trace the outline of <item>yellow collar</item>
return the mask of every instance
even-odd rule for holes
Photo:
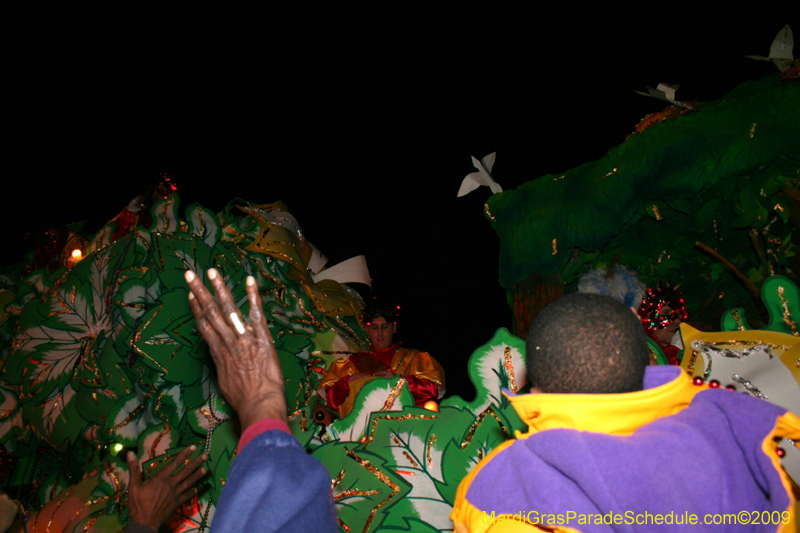
[[[631,393],[613,394],[525,394],[517,396],[506,395],[522,420],[530,427],[528,433],[517,432],[517,438],[525,438],[539,431],[550,429],[565,428],[619,435],[629,435],[642,426],[656,419],[676,413],[687,407],[696,393],[709,387],[694,385],[690,377],[681,370],[673,379],[659,386]],[[648,372],[662,375],[666,372],[675,372],[666,367],[648,367]]]

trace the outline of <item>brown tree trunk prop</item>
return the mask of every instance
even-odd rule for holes
[[[542,277],[534,273],[526,280],[513,286],[514,300],[514,312],[517,336],[523,339],[527,338],[527,333],[531,323],[538,313],[548,305],[563,295],[564,289],[560,277],[556,275]]]

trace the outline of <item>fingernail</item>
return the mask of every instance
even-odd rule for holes
[[[209,279],[216,279],[216,278],[218,274],[216,270],[217,269],[210,268],[212,269],[208,269],[207,274]]]
[[[190,444],[190,449],[192,452],[196,450],[197,449],[196,445],[192,444],[191,446]]]
[[[135,459],[135,455],[133,452],[129,451],[128,453],[127,451],[127,458],[130,462],[131,461]]]
[[[201,475],[205,475],[207,473],[207,469],[205,468],[201,468],[200,471]]]
[[[250,286],[254,286],[255,284],[255,280],[253,276],[247,276],[246,281],[246,285]]]
[[[192,293],[194,292],[189,292],[188,298],[190,299],[188,300],[194,300],[195,298],[194,294]]]
[[[209,458],[210,457],[206,454],[203,454],[201,457],[203,461],[207,461]]]
[[[187,282],[192,282],[195,278],[196,277],[193,271],[191,270],[187,270],[185,273],[185,278]]]

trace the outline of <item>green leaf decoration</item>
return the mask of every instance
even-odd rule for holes
[[[739,330],[741,331],[753,329],[746,320],[746,310],[740,307],[727,310],[723,315],[720,321],[720,331],[735,331]]]
[[[796,336],[800,336],[800,326],[798,322],[800,318],[800,291],[794,283],[784,276],[775,275],[767,279],[761,287],[762,298],[769,314],[769,322],[763,329],[785,333]]]
[[[207,246],[212,247],[220,240],[220,234],[221,228],[220,223],[216,216],[210,211],[197,204],[193,204],[187,208],[186,213],[189,232],[199,237]]]
[[[528,384],[525,356],[525,343],[519,338],[509,333],[506,328],[499,328],[488,343],[474,351],[468,363],[468,372],[477,392],[475,400],[465,404],[461,398],[457,396],[442,400],[442,406],[454,405],[466,407],[476,416],[492,405],[498,406],[502,404],[502,390],[507,389],[514,393],[526,388]]]
[[[409,391],[404,379],[400,377],[372,379],[361,388],[354,403],[354,408],[346,417],[335,422],[328,426],[327,433],[330,439],[345,442],[358,442],[368,430],[368,423],[372,413],[377,412],[402,410],[406,406],[414,406],[414,399]]]
[[[313,455],[322,461],[331,476],[334,500],[336,504],[340,525],[344,530],[357,531],[377,531],[392,507],[399,504],[408,494],[410,487],[400,476],[387,468],[384,458],[365,450],[353,450],[350,444],[336,442],[327,444],[315,450]]]

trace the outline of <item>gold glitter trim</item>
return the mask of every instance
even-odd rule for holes
[[[778,286],[777,291],[779,297],[783,308],[783,322],[790,327],[794,336],[800,336],[800,332],[798,332],[797,325],[795,321],[791,320],[791,314],[788,307],[788,301],[784,297],[785,288],[781,286]]]
[[[554,181],[558,181],[564,178],[565,178],[565,174],[560,176],[559,176],[555,178],[554,177]]]
[[[784,208],[778,203],[777,202],[773,209],[776,210],[781,211],[779,212],[784,213]]]
[[[299,307],[305,315],[309,317],[315,327],[320,331],[327,329],[325,325],[310,313],[305,307],[302,297],[299,295],[291,295],[297,299]]]
[[[337,517],[338,522],[341,528],[348,533],[351,532],[351,528],[344,523],[341,519]]]
[[[114,494],[112,495],[118,504],[123,494],[122,484],[117,474],[114,466],[113,466],[110,461],[105,463],[105,469],[107,474],[111,480],[114,488]]]
[[[484,210],[486,214],[492,221],[496,223],[497,221],[496,217],[492,215],[489,208],[488,203],[485,203],[484,206]]]
[[[359,496],[357,497],[373,496],[378,494],[381,492],[377,489],[372,489],[364,491],[359,490],[355,489],[350,489],[334,495],[334,501],[338,501],[348,497]]]
[[[395,401],[399,395],[401,391],[403,386],[406,382],[405,378],[401,376],[398,381],[391,390],[384,404],[380,410],[381,412],[386,411],[392,407]]]
[[[460,445],[462,450],[466,449],[471,442],[477,429],[486,417],[487,415],[491,415],[499,424],[505,439],[509,439],[509,434],[507,429],[497,414],[491,406],[489,406],[478,416],[470,428],[464,440]]]
[[[517,386],[515,378],[515,372],[512,361],[511,350],[510,346],[506,346],[504,350],[504,366],[509,379],[509,387],[512,393],[517,393]]]
[[[552,255],[556,255],[558,253],[557,242],[557,238],[554,238],[552,241],[552,246],[553,252],[552,250]]]
[[[145,394],[140,404],[132,411],[127,416],[123,421],[115,425],[108,430],[109,435],[114,431],[126,425],[142,411],[145,407],[145,403],[153,393],[152,391]]]
[[[693,350],[692,351],[690,361],[688,365],[687,366],[687,372],[691,377],[694,373],[695,364],[697,359],[697,354],[698,353]]]
[[[331,484],[331,491],[335,490],[335,489],[341,481],[347,472],[345,470],[341,470],[339,474],[334,478],[332,479]]]
[[[411,477],[416,477],[417,475],[415,472],[397,469],[395,472],[401,475],[405,475]]]
[[[437,419],[438,416],[407,414],[398,416],[388,415],[376,416],[372,421],[372,428],[369,436],[365,437],[363,448],[365,449],[374,439],[374,435],[377,429],[378,422],[381,420],[394,421],[417,420],[432,420]]]
[[[75,488],[75,484],[67,489],[67,492],[61,497],[59,502],[56,506],[52,513],[51,517],[46,528],[46,532],[49,533],[52,522],[60,508],[65,502]],[[50,500],[53,500],[56,495],[52,492],[59,486],[55,483],[51,490],[50,496]]]
[[[612,175],[617,172],[618,169],[616,168],[615,167],[612,171],[603,176],[604,177],[608,177]]]
[[[371,473],[381,482],[385,484],[392,489],[392,493],[382,502],[375,506],[372,510],[364,526],[363,533],[367,533],[374,518],[377,511],[392,499],[395,495],[399,493],[399,486],[392,482],[385,473],[372,466],[368,460],[358,457],[352,450],[348,450],[347,455],[356,461],[361,466],[368,470]]]
[[[751,126],[749,132],[749,136],[750,138],[754,138],[755,131],[757,126],[757,123],[753,122]]]
[[[419,469],[419,465],[411,456],[408,452],[407,450],[403,450],[403,452],[402,452],[406,459],[410,462],[412,467],[416,469]]]
[[[652,206],[652,210],[655,216],[657,221],[658,221],[662,220],[662,216],[661,216],[657,205],[653,204]]]
[[[653,348],[649,346],[649,348],[651,360],[654,364],[657,364],[658,362],[658,357],[656,352]]]
[[[433,467],[433,463],[431,455],[431,450],[433,445],[436,441],[437,439],[435,434],[431,434],[431,435],[428,441],[426,453],[427,455],[427,459],[429,468]]]
[[[737,325],[737,329],[741,331],[745,331],[745,329],[741,322],[741,320],[738,311],[733,310],[735,311],[732,311],[732,315]]]

